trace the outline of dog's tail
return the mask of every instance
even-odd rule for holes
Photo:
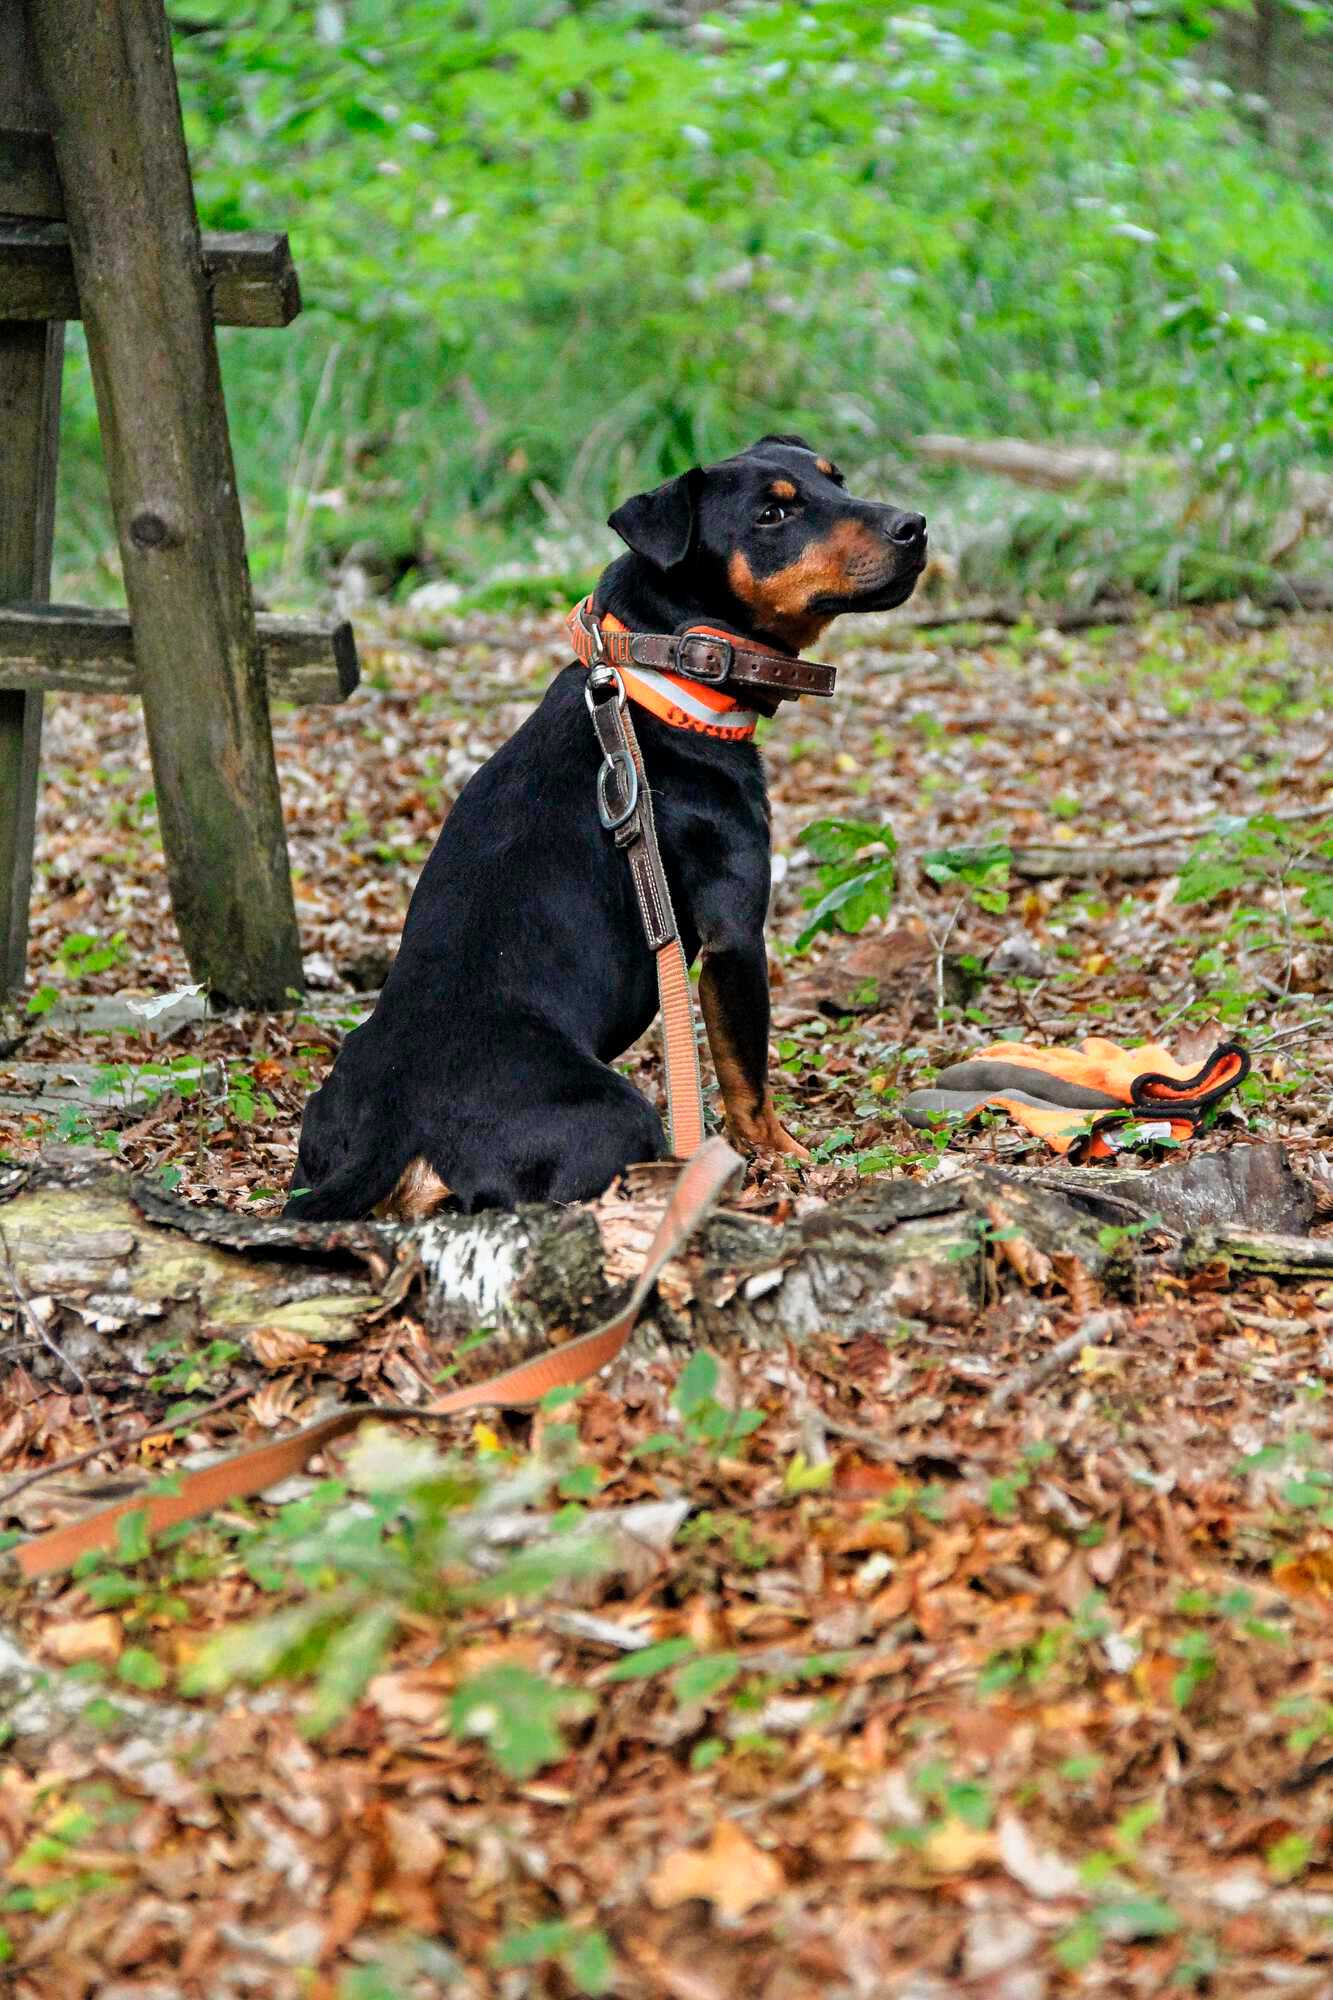
[[[312,1187],[300,1185],[298,1164],[297,1185],[289,1195],[283,1217],[298,1221],[360,1220],[368,1216],[392,1191],[419,1147],[399,1147],[368,1155],[352,1152],[336,1170]]]

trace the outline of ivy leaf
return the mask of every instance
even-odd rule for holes
[[[887,915],[891,908],[896,876],[892,857],[880,861],[836,884],[817,902],[795,945],[796,952],[804,951],[820,932],[836,927],[853,934],[859,933],[873,917]]]
[[[882,844],[890,856],[896,853],[896,838],[890,826],[878,826],[852,819],[830,818],[816,821],[802,830],[799,840],[823,864],[842,864],[855,860],[863,848],[873,844]]]
[[[608,1671],[605,1678],[609,1681],[624,1681],[648,1677],[692,1656],[696,1649],[693,1641],[687,1637],[676,1637],[648,1646],[617,1662]]]
[[[364,1611],[335,1633],[325,1650],[320,1665],[314,1702],[303,1723],[303,1733],[312,1737],[322,1734],[353,1707],[382,1663],[398,1622],[396,1612],[391,1606],[375,1605]]]
[[[725,1652],[696,1659],[681,1667],[673,1678],[673,1692],[682,1704],[703,1702],[730,1686],[740,1671],[739,1655]]]
[[[499,1666],[475,1676],[457,1687],[451,1705],[451,1725],[460,1736],[481,1736],[503,1772],[521,1782],[565,1753],[561,1725],[584,1718],[593,1704],[586,1694],[550,1683],[518,1666]]]
[[[116,1666],[117,1677],[128,1685],[147,1690],[155,1690],[163,1686],[166,1680],[166,1671],[154,1655],[143,1648],[129,1648],[121,1656]]]
[[[1200,854],[1191,856],[1182,869],[1175,899],[1178,904],[1209,902],[1241,885],[1247,876],[1243,863]]]
[[[693,1351],[681,1372],[672,1396],[672,1401],[683,1416],[688,1417],[713,1399],[719,1377],[719,1366],[716,1358],[706,1348]]]

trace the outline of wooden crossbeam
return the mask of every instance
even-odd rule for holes
[[[301,311],[299,284],[286,235],[280,232],[205,233],[201,239],[204,268],[215,324],[251,327],[283,327]],[[82,317],[68,230],[61,222],[0,218],[0,321],[78,320]],[[9,191],[0,181],[0,202],[9,198]]]
[[[121,612],[46,604],[0,606],[0,691],[142,694],[129,616]],[[359,671],[352,627],[346,620],[335,624],[260,614],[256,617],[262,667],[270,698],[304,705],[342,702],[359,683]]]

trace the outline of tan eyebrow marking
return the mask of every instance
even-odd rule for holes
[[[786,480],[775,480],[770,486],[769,490],[770,496],[777,499],[788,500],[796,498],[797,490],[794,484]]]
[[[825,458],[817,458],[816,463],[817,470],[824,476],[833,476],[835,469],[831,461]]]

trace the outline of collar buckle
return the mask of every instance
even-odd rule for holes
[[[735,647],[728,637],[700,632],[686,632],[675,639],[674,670],[705,684],[719,686],[730,676],[735,660]],[[691,650],[698,648],[701,656],[697,665],[693,662]]]

